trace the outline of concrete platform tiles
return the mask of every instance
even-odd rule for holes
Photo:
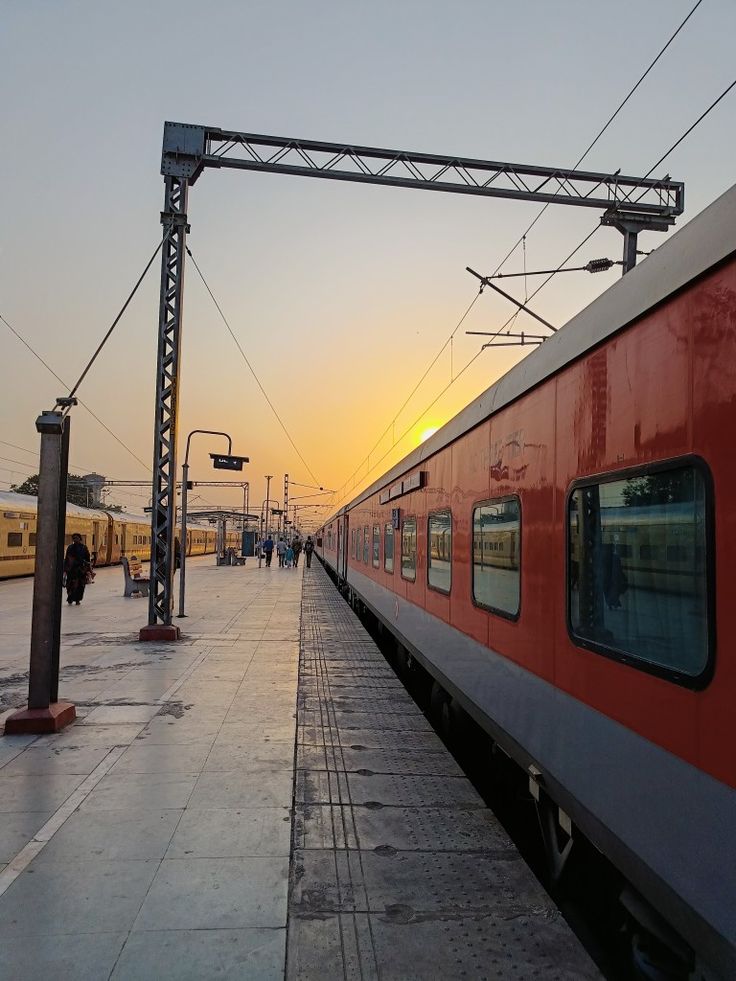
[[[371,639],[321,568],[304,578],[292,859],[289,907],[287,978],[291,981],[340,981],[347,979],[498,979],[502,978],[589,979],[600,975],[507,836],[396,678]]]
[[[180,621],[185,637],[179,644],[139,644],[136,633],[147,617],[147,601],[124,597],[121,569],[100,569],[81,606],[64,607],[61,696],[76,702],[80,721],[58,735],[39,737],[2,737],[0,747],[0,979],[31,981],[46,976],[83,981],[103,979],[282,979],[284,975],[302,570],[257,569],[256,565],[217,568],[211,556],[188,563],[188,618]],[[32,583],[27,580],[0,584],[0,711],[25,702]]]
[[[210,556],[188,564],[188,617],[179,644],[140,644],[137,633],[147,616],[146,600],[124,599],[121,569],[100,570],[81,607],[64,607],[61,697],[75,701],[80,720],[56,736],[0,738],[0,980],[31,981],[47,976],[83,981],[332,979],[593,978],[595,970],[515,851],[317,563],[308,571],[215,566]],[[0,716],[25,702],[32,583],[27,580],[0,584]]]

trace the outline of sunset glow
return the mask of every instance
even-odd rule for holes
[[[419,440],[420,444],[424,442],[437,432],[439,427],[430,427],[422,431]]]

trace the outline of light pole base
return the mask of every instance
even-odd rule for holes
[[[157,624],[153,625],[147,625],[139,630],[139,641],[144,642],[178,641],[180,638],[180,631],[178,626],[171,624]]]
[[[7,718],[5,725],[5,735],[42,734],[57,733],[76,719],[76,710],[74,704],[66,701],[59,701],[50,704],[47,708],[33,709],[28,708],[17,711]]]

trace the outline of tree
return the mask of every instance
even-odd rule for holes
[[[679,469],[646,476],[630,479],[622,492],[622,499],[625,507],[658,505],[694,501],[696,493],[693,472],[689,469]]]
[[[67,502],[83,507],[91,507],[91,493],[87,484],[80,476],[69,474],[67,486]],[[33,474],[22,483],[18,485],[11,485],[10,490],[17,493],[38,497],[39,474]]]

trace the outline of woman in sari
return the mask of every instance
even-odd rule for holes
[[[67,593],[67,603],[79,605],[83,597],[88,573],[91,568],[90,554],[79,533],[74,533],[72,537],[72,541],[66,551],[64,564],[65,582]]]

